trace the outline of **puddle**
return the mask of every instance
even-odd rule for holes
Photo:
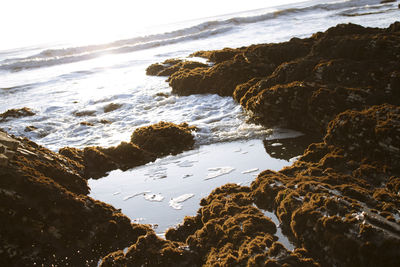
[[[277,231],[275,235],[278,237],[278,241],[284,245],[287,249],[293,251],[296,247],[287,237],[287,236],[283,234],[281,229],[279,220],[276,215],[272,212],[267,211],[262,209],[259,209],[265,216],[269,218],[274,222],[277,227]]]
[[[250,140],[208,145],[174,156],[169,156],[148,164],[124,172],[119,170],[111,171],[108,176],[97,180],[90,179],[89,184],[91,191],[90,196],[109,204],[120,210],[133,221],[140,219],[140,223],[159,225],[155,230],[157,234],[163,235],[165,230],[182,222],[184,217],[190,215],[195,215],[199,207],[200,200],[208,195],[215,188],[228,183],[235,183],[248,186],[259,172],[266,169],[279,170],[291,164],[289,161],[273,158],[266,154],[262,140]]]
[[[297,160],[297,156],[301,155],[308,146],[309,144],[322,141],[319,137],[304,135],[291,131],[286,132],[282,130],[275,136],[271,136],[267,138],[264,142],[265,151],[270,155],[274,157],[293,162],[293,161]]]

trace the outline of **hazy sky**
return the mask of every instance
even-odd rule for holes
[[[0,0],[0,7],[1,12],[0,19],[1,35],[0,49],[10,48],[42,43],[54,40],[55,41],[81,38],[90,42],[92,37],[94,41],[100,41],[100,37],[112,33],[116,36],[120,32],[126,33],[147,25],[156,25],[196,18],[205,17],[277,5],[294,2],[299,2],[303,0],[250,0],[246,1],[206,0],[195,1],[187,0],[165,0],[159,1],[149,0],[134,1],[130,0],[10,0]]]

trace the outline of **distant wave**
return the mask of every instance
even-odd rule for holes
[[[93,45],[60,49],[52,49],[44,50],[35,55],[23,58],[12,58],[4,60],[0,62],[0,70],[16,71],[27,69],[52,66],[60,64],[74,63],[79,61],[92,59],[106,54],[115,53],[127,53],[156,47],[169,45],[192,40],[203,39],[220,34],[226,33],[241,25],[260,22],[300,13],[311,12],[318,10],[332,11],[350,8],[362,7],[368,5],[378,5],[379,1],[365,0],[367,1],[351,0],[326,3],[320,3],[309,6],[288,8],[274,11],[269,11],[264,14],[252,16],[238,16],[222,20],[212,20],[204,22],[194,26],[173,31],[145,36],[135,37],[130,39],[120,40],[105,44]]]

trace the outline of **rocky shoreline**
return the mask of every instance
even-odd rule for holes
[[[160,239],[148,225],[132,224],[128,218],[111,206],[88,197],[87,177],[101,177],[108,171],[119,168],[123,170],[152,161],[161,156],[178,153],[193,147],[192,127],[185,124],[177,125],[165,122],[135,130],[130,141],[111,148],[91,147],[82,149],[64,148],[58,153],[51,152],[29,140],[1,134],[0,199],[2,204],[0,208],[0,266],[52,265],[95,266],[102,257],[101,266],[385,266],[397,266],[400,260],[400,117],[400,23],[396,22],[386,29],[366,28],[351,24],[342,24],[305,39],[294,38],[287,42],[278,44],[263,44],[240,48],[198,52],[192,55],[206,58],[213,64],[208,64],[174,59],[152,65],[146,70],[149,75],[167,76],[173,93],[181,95],[207,93],[231,96],[251,114],[254,122],[268,126],[282,126],[303,131],[317,137],[296,162],[278,172],[263,170],[249,187],[229,184],[216,189],[202,201],[196,216],[186,218],[182,224],[166,231],[166,239]],[[264,215],[266,211],[273,212],[280,221],[280,227],[296,247],[291,251],[278,241],[276,224]]]

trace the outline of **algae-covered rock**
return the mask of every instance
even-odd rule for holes
[[[228,48],[212,51],[200,51],[191,55],[207,58],[216,64],[210,67],[190,69],[180,68],[169,75],[168,80],[173,92],[179,95],[202,94],[210,93],[225,96],[233,96],[253,117],[254,121],[269,126],[283,125],[287,127],[317,134],[323,135],[328,123],[338,114],[348,109],[361,110],[373,105],[379,105],[385,103],[399,105],[400,87],[399,71],[400,67],[400,37],[398,23],[394,23],[386,29],[368,28],[353,24],[340,24],[306,39],[293,38],[289,41],[277,44],[262,44],[234,49]],[[171,66],[178,63],[171,60]],[[301,87],[307,88],[306,92]]]
[[[85,195],[89,191],[86,181],[82,176],[83,168],[79,163],[59,154],[50,151],[26,139],[14,139],[18,144],[14,156],[6,167],[0,169],[0,261],[0,266],[96,266],[99,258],[115,250],[124,248],[137,240],[140,236],[152,231],[148,226],[131,224],[131,220],[111,206],[93,199]]]
[[[160,64],[161,63],[155,63],[151,65],[146,69],[146,73],[147,75],[158,76],[169,76],[180,70],[189,70],[199,68],[206,68],[209,66],[205,64],[200,62],[193,61],[189,61],[177,59],[169,59]]]
[[[194,144],[194,138],[191,132],[194,128],[189,126],[185,123],[180,124],[178,125],[173,123],[165,122],[159,122],[159,123],[145,127],[137,128],[133,133],[131,137],[131,142],[137,145],[141,148],[145,150],[160,156],[171,154],[177,154],[185,150],[191,149]]]
[[[117,251],[108,255],[102,259],[100,266],[104,267],[131,266],[194,266],[198,266],[198,257],[196,253],[190,250],[182,243],[169,241],[159,238],[153,233],[147,234],[149,235],[141,236],[136,243],[129,247],[126,253],[122,251]]]
[[[24,107],[23,108],[15,109],[10,109],[5,112],[0,114],[0,122],[8,120],[11,118],[16,118],[33,116],[35,115],[35,111],[34,113],[30,108]]]
[[[99,178],[105,176],[107,172],[117,169],[126,170],[138,166],[143,165],[154,160],[158,157],[170,154],[177,154],[185,150],[191,149],[194,144],[194,137],[190,132],[196,128],[189,126],[185,123],[178,125],[172,123],[160,122],[160,123],[136,129],[133,133],[131,138],[131,142],[122,142],[117,146],[105,148],[100,146],[92,147],[86,147],[83,149],[79,149],[68,147],[60,148],[59,153],[78,163],[82,166],[82,175],[86,178]]]

